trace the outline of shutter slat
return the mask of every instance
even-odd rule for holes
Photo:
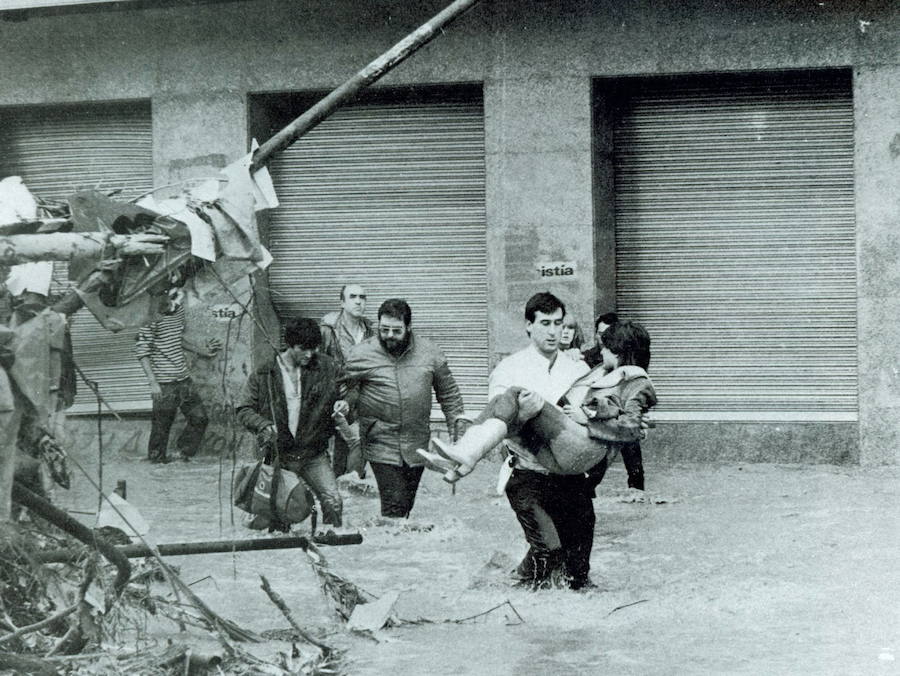
[[[842,83],[793,81],[756,86],[747,82],[646,88],[632,98],[615,131],[615,198],[617,301],[619,313],[645,323],[653,339],[652,377],[660,393],[660,417],[719,420],[783,419],[806,420],[851,420],[857,416],[856,274],[853,180],[853,112],[849,86]]]

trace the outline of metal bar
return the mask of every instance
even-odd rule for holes
[[[263,144],[255,151],[251,167],[251,172],[258,170],[267,164],[275,154],[288,147],[300,137],[325,119],[360,91],[379,79],[435,37],[442,29],[477,3],[480,0],[455,0],[455,1],[339,86]]]
[[[158,546],[158,551],[161,556],[175,556],[280,549],[300,548],[306,550],[311,543],[308,537],[286,537],[245,540],[225,540],[189,543],[178,543],[162,544]],[[83,556],[83,550],[67,548],[37,552],[34,557],[40,563],[53,563],[72,562]],[[314,536],[312,542],[316,544],[336,546],[359,544],[363,541],[362,534],[337,535],[332,532],[324,535]],[[149,547],[141,544],[117,546],[116,550],[127,558],[138,558],[152,555]]]

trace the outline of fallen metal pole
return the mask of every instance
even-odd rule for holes
[[[379,79],[435,37],[445,27],[476,4],[480,0],[455,0],[455,1],[335,89],[259,147],[254,154],[250,170],[254,172],[266,165],[275,154],[288,147],[300,137],[321,122],[360,91]]]
[[[308,549],[311,540],[307,537],[286,537],[245,540],[225,540],[189,543],[158,544],[158,553],[162,556],[175,556],[295,548]],[[74,562],[83,555],[83,550],[66,548],[36,552],[33,558],[40,563],[55,563]],[[336,546],[360,544],[363,540],[361,533],[340,535],[327,534],[315,537],[311,541],[315,544]],[[138,558],[152,555],[150,548],[141,544],[117,546],[116,550],[127,558]]]
[[[71,232],[69,233],[25,234],[0,237],[0,265],[10,265],[38,261],[68,261],[81,258],[98,259],[105,254],[109,254],[112,247],[119,256],[139,256],[164,254],[168,236],[146,234],[124,235],[102,232]]]

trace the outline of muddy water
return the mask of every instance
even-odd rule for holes
[[[584,594],[561,591],[531,593],[510,587],[508,573],[525,548],[509,505],[492,494],[494,467],[481,468],[460,485],[455,496],[436,475],[427,474],[408,528],[379,521],[377,497],[345,492],[347,520],[365,534],[363,545],[324,549],[331,569],[374,595],[400,591],[395,614],[407,623],[377,633],[374,640],[348,634],[336,618],[302,552],[280,551],[176,557],[183,578],[216,612],[258,632],[288,627],[259,587],[259,574],[265,574],[299,621],[324,640],[347,650],[346,673],[371,675],[472,674],[893,674],[900,673],[900,472],[895,468],[866,469],[779,465],[648,467],[649,503],[631,503],[620,466],[610,472],[594,505],[598,516],[591,575],[600,588]],[[129,500],[151,524],[158,543],[260,536],[240,526],[240,513],[228,508],[231,463],[209,459],[157,467],[123,455],[110,458],[105,466],[107,488],[126,478]],[[71,509],[96,510],[96,495],[83,479],[58,499]],[[174,626],[147,627],[155,641],[175,634]],[[289,644],[274,640],[256,651],[289,651]],[[92,474],[97,470],[91,458],[80,458]]]

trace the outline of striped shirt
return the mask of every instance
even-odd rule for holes
[[[186,379],[189,375],[182,346],[182,336],[185,325],[185,314],[183,306],[179,306],[177,310],[170,315],[164,315],[157,321],[141,328],[138,332],[135,347],[135,354],[139,360],[145,357],[149,358],[152,371],[158,383],[170,383]]]

